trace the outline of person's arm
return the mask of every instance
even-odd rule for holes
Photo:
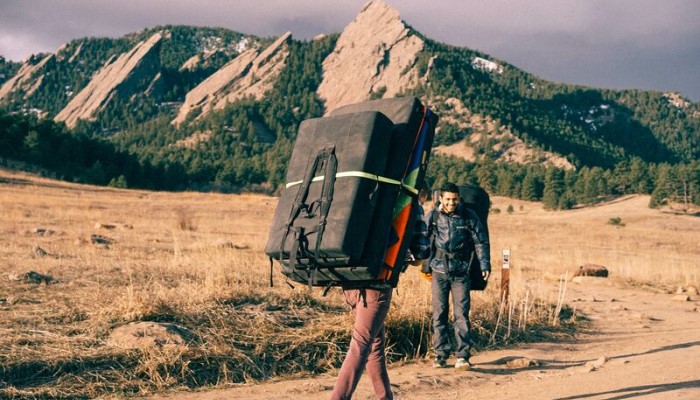
[[[480,263],[480,268],[485,279],[489,278],[491,270],[490,251],[490,245],[488,235],[483,225],[477,216],[473,211],[469,210],[469,221],[471,228],[469,230],[474,244],[477,257]]]

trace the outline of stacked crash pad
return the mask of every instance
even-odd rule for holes
[[[346,106],[335,110],[326,117],[306,120],[301,123],[288,168],[285,186],[276,209],[265,249],[266,254],[279,261],[284,275],[293,281],[315,286],[372,287],[384,285],[395,286],[404,261],[416,215],[417,183],[423,181],[438,117],[414,97],[370,101]]]

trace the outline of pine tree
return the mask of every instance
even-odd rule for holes
[[[654,189],[651,194],[650,207],[658,207],[667,204],[670,199],[671,201],[674,194],[674,187],[676,179],[674,169],[668,164],[665,163],[658,166],[656,173],[656,177]]]
[[[564,184],[562,170],[555,168],[548,168],[546,172],[544,185],[543,202],[545,209],[553,210],[559,208],[560,198],[564,192]]]
[[[536,178],[532,172],[528,171],[525,176],[522,183],[521,194],[521,198],[526,200],[533,201],[538,199],[537,192],[537,182]]]
[[[648,167],[641,158],[635,157],[630,164],[629,175],[630,188],[632,193],[645,194],[649,194],[651,190]]]

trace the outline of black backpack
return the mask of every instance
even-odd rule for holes
[[[423,178],[428,162],[438,116],[414,97],[374,100],[340,107],[326,117],[307,119],[301,123],[287,171],[286,185],[282,193],[271,225],[265,252],[270,258],[270,282],[272,286],[273,259],[278,260],[283,274],[291,281],[325,288],[323,293],[333,286],[348,288],[375,288],[396,287],[400,274],[403,270],[417,212],[417,185]]]
[[[490,207],[490,198],[487,192],[482,188],[478,186],[468,185],[459,186],[460,202],[475,213],[486,230],[487,237],[489,237],[488,220],[488,214]],[[487,282],[482,275],[479,263],[474,254],[473,254],[470,261],[469,270],[471,285],[471,290],[483,291],[487,287]],[[437,224],[438,212],[432,212],[429,230],[433,229],[432,227]],[[439,192],[434,192],[434,206],[436,210],[439,205]],[[428,272],[429,266],[424,263],[423,272]]]

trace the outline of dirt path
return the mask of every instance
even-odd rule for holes
[[[567,302],[593,321],[593,331],[568,342],[532,344],[513,349],[483,352],[473,357],[474,366],[471,371],[462,372],[451,369],[435,369],[426,361],[390,368],[390,376],[398,399],[562,399],[700,399],[700,302],[697,296],[691,301],[681,302],[673,300],[674,295],[653,293],[636,289],[625,289],[613,286],[603,279],[570,285],[567,292]],[[244,386],[223,390],[159,397],[182,400],[247,399],[302,399],[307,400],[328,399],[335,378],[329,375],[314,378]],[[370,382],[363,376],[354,399],[374,399]],[[525,367],[510,367],[506,362],[520,358],[536,361],[537,365]]]

